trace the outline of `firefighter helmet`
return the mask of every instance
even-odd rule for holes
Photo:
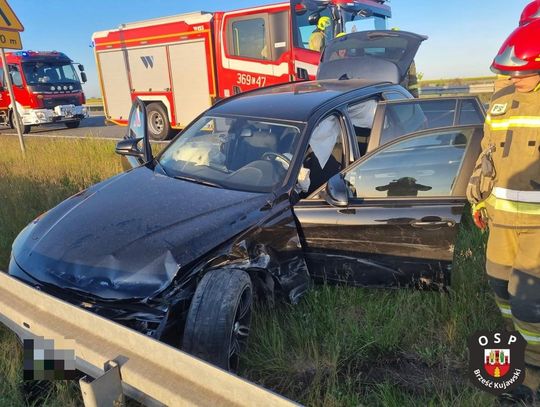
[[[523,11],[521,15],[520,22],[520,26],[527,24],[535,20],[540,18],[540,0],[535,0],[526,6]]]
[[[540,43],[538,39],[540,36],[540,19],[519,27],[513,31],[503,44],[493,62],[491,66],[492,71],[499,74],[514,76],[525,76],[540,73]]]
[[[319,30],[324,31],[326,30],[326,28],[330,27],[331,23],[331,19],[330,18],[326,16],[321,16],[323,17],[320,17],[317,23],[317,26]]]

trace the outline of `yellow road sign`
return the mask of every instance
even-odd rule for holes
[[[24,27],[12,9],[9,5],[6,0],[0,0],[0,30],[20,31],[24,31]]]
[[[0,30],[0,48],[4,48],[22,50],[22,43],[19,32],[13,31]]]

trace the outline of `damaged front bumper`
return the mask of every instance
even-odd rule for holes
[[[12,256],[9,266],[9,275],[16,278],[37,289],[67,302],[142,333],[156,339],[160,339],[167,327],[168,319],[170,308],[169,304],[147,299],[113,300],[107,300],[79,291],[67,288],[62,288],[43,283],[33,278],[20,267]]]

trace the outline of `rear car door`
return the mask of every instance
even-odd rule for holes
[[[298,203],[294,209],[302,231],[303,245],[310,272],[316,279],[349,283],[358,286],[433,286],[440,287],[448,284],[456,236],[466,202],[465,189],[480,149],[482,125],[469,125],[423,130],[394,140],[361,158],[338,175],[343,177],[348,189],[349,198],[347,207],[335,207],[324,199],[324,187]]]
[[[485,119],[485,110],[479,99],[474,96],[466,96],[462,97],[447,97],[399,100],[386,100],[378,103],[367,151],[369,152],[397,138],[420,131],[444,127],[474,125],[482,127]]]

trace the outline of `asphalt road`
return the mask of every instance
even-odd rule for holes
[[[101,138],[122,139],[126,133],[126,127],[123,127],[115,125],[105,125],[104,115],[97,115],[84,119],[78,129],[67,129],[64,124],[47,125],[32,127],[31,132],[27,136],[64,137],[92,137]],[[0,135],[17,135],[16,129],[0,126]]]

